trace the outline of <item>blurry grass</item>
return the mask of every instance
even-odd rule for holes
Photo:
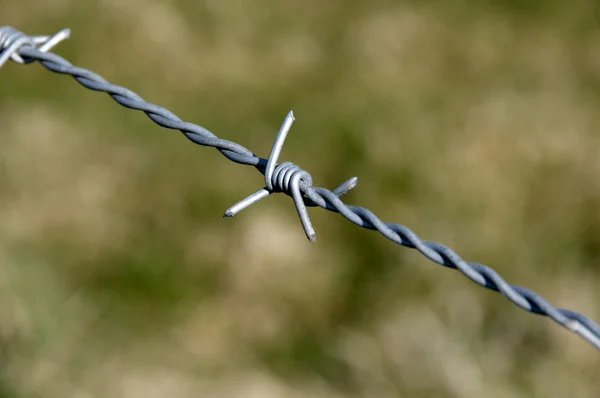
[[[231,220],[220,219],[224,209],[262,184],[256,171],[226,162],[217,151],[192,145],[177,132],[158,128],[142,113],[121,108],[105,95],[85,90],[69,77],[50,74],[39,65],[5,65],[3,69],[0,115],[5,139],[0,151],[2,280],[0,314],[3,386],[7,396],[317,396],[597,397],[600,389],[595,373],[600,361],[589,346],[551,322],[519,310],[497,294],[482,290],[459,275],[324,211],[310,211],[319,236],[316,245],[306,243],[288,197],[271,197]],[[317,185],[330,187],[355,174],[361,181],[346,201],[368,207],[386,221],[400,221],[425,238],[445,243],[467,259],[489,264],[510,281],[538,291],[551,302],[600,319],[597,291],[600,187],[595,179],[600,141],[597,133],[600,79],[599,5],[592,1],[349,1],[230,2],[28,1],[4,6],[5,23],[32,34],[50,33],[69,25],[74,35],[55,50],[69,61],[92,70],[224,138],[234,140],[265,157],[284,114],[292,108],[297,117],[282,156],[310,170]]]

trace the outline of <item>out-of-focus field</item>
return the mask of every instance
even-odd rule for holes
[[[373,232],[356,228],[338,215],[310,208],[318,239],[314,245],[307,242],[290,198],[276,194],[231,219],[221,219],[224,209],[264,184],[256,170],[227,162],[216,150],[195,146],[177,132],[159,128],[143,114],[120,107],[106,95],[85,90],[71,78],[50,73],[40,66],[9,63],[0,70],[0,376],[0,397],[462,397],[600,397],[600,353],[552,321],[520,310],[500,295],[476,286],[457,272],[437,266],[410,249],[398,247]],[[0,25],[10,25],[30,34],[49,34],[70,26],[73,36],[54,50],[74,64],[90,69],[226,139],[237,141],[265,158],[286,112],[292,108],[297,118],[281,156],[311,171],[316,186],[333,187],[353,174],[361,178],[345,201],[368,207],[385,220],[403,223],[424,238],[451,246],[464,258],[490,265],[511,282],[536,290],[551,302],[600,320],[600,4],[596,1],[352,1],[330,0],[257,1],[3,0]]]

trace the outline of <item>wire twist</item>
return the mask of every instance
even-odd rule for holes
[[[464,260],[451,249],[439,243],[422,240],[409,228],[400,224],[382,221],[368,209],[343,203],[339,197],[357,184],[357,178],[351,178],[332,191],[324,188],[312,187],[312,179],[308,173],[293,164],[285,162],[277,166],[276,161],[293,118],[290,111],[276,139],[268,159],[259,158],[242,145],[219,138],[205,128],[183,121],[165,108],[147,102],[130,90],[110,83],[98,75],[88,70],[76,67],[58,55],[46,52],[41,47],[37,49],[28,42],[14,49],[15,41],[10,44],[6,38],[6,27],[0,29],[0,43],[1,59],[17,52],[27,63],[37,59],[46,69],[57,73],[70,75],[82,85],[90,90],[106,92],[117,102],[125,107],[142,111],[153,121],[164,128],[180,130],[188,139],[197,144],[216,148],[226,157],[234,162],[253,166],[265,176],[266,187],[230,208],[231,213],[224,216],[230,216],[276,191],[282,191],[293,196],[299,192],[301,200],[293,199],[297,207],[316,206],[339,213],[352,223],[364,228],[376,230],[386,238],[398,244],[418,251],[433,262],[459,271],[469,279],[481,286],[502,293],[510,302],[527,311],[546,316],[585,339],[596,348],[600,350],[600,326],[582,314],[566,309],[554,307],[539,295],[525,288],[509,284],[494,270],[481,264]]]

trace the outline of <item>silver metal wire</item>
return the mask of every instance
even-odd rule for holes
[[[232,216],[243,209],[274,192],[284,192],[292,197],[308,238],[314,241],[314,233],[306,210],[306,206],[317,206],[340,214],[352,223],[364,228],[375,230],[388,239],[400,245],[416,250],[433,262],[459,271],[470,280],[483,287],[499,292],[515,305],[527,311],[548,317],[589,342],[596,348],[600,350],[600,326],[582,314],[566,309],[554,307],[539,295],[525,288],[509,284],[494,270],[481,264],[464,260],[451,249],[439,243],[423,240],[407,227],[400,224],[382,221],[373,213],[366,208],[345,204],[339,197],[356,186],[357,178],[353,177],[331,191],[325,188],[313,187],[310,174],[294,164],[287,162],[276,164],[287,134],[294,119],[291,111],[287,116],[274,143],[268,159],[260,158],[240,144],[221,139],[205,128],[183,121],[171,112],[157,105],[147,102],[130,90],[110,83],[98,75],[88,70],[74,66],[62,57],[44,51],[61,40],[46,37],[45,46],[35,49],[35,38],[27,36],[8,27],[2,27],[0,31],[0,61],[10,59],[18,63],[21,56],[25,63],[37,61],[50,71],[71,76],[86,88],[107,93],[118,103],[127,108],[143,111],[150,119],[160,126],[181,131],[188,139],[197,144],[216,148],[228,159],[237,163],[253,166],[264,175],[266,187],[258,191],[227,210],[224,216]]]

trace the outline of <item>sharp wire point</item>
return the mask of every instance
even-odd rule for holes
[[[357,178],[359,177],[355,176],[350,179],[351,183],[350,182],[349,190],[354,189],[358,184],[359,179]]]
[[[68,28],[66,28],[61,30],[54,35],[50,37],[48,37],[46,41],[38,48],[39,51],[46,52],[48,51],[61,42],[69,38],[72,31]]]
[[[357,186],[358,182],[358,178],[357,177],[353,177],[349,179],[348,179],[332,190],[332,191],[335,195],[339,197],[346,194],[348,192]]]
[[[226,217],[232,217],[244,209],[264,198],[270,195],[271,192],[266,189],[267,188],[263,188],[241,200],[229,208],[225,212]]]

